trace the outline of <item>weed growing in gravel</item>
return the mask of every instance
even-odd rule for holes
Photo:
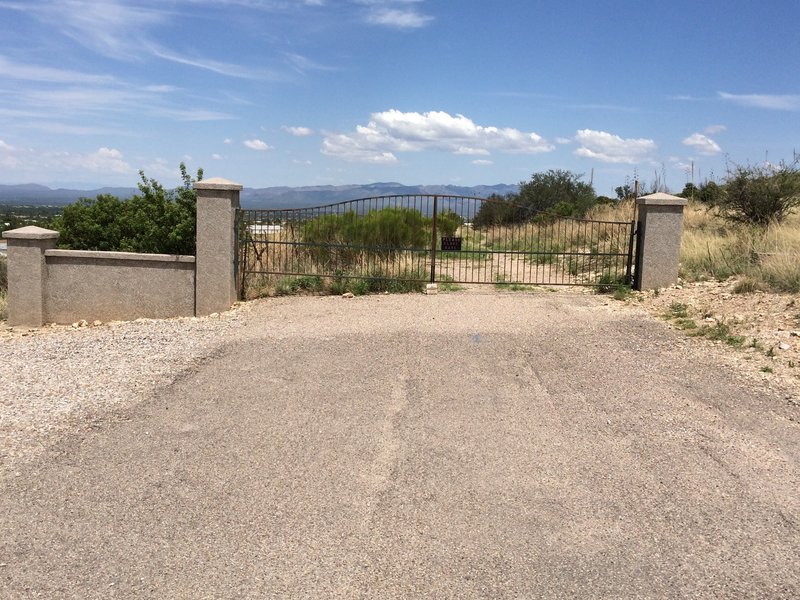
[[[765,366],[761,367],[760,371],[764,373],[772,373],[774,372],[772,368],[768,366]]]
[[[670,305],[668,312],[664,315],[666,319],[679,318],[684,318],[688,317],[688,309],[687,305],[683,303],[679,303],[675,302]]]
[[[323,277],[315,275],[271,277],[263,276],[248,278],[246,298],[294,295],[301,294],[340,295],[347,292],[357,295],[385,292],[392,293],[401,293],[420,292],[424,290],[423,274],[419,272],[406,272],[396,275],[388,276],[377,268],[367,275],[367,279],[348,276],[345,271],[339,271],[332,277]]]
[[[439,291],[444,292],[455,292],[465,290],[464,286],[458,284],[454,282],[452,278],[447,276],[443,276],[438,283]]]
[[[729,326],[723,322],[718,322],[711,326],[705,325],[695,330],[690,334],[699,337],[705,337],[710,340],[715,341],[720,341],[734,347],[742,347],[746,337],[732,334]]]

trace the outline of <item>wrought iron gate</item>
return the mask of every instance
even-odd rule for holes
[[[319,207],[271,210],[239,210],[237,214],[238,270],[242,292],[251,276],[268,278],[303,277],[376,279],[421,282],[494,283],[592,286],[631,282],[635,228],[633,222],[602,221],[568,218],[546,213],[531,213],[523,207],[504,200],[441,195],[399,195],[358,199]]]

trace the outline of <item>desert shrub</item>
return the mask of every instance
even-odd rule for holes
[[[345,270],[357,262],[365,251],[387,259],[400,249],[424,248],[429,244],[429,233],[427,221],[419,211],[406,208],[386,208],[381,210],[374,210],[362,216],[353,211],[340,214],[323,215],[303,223],[301,234],[302,242],[312,245],[307,248],[310,259],[318,264],[335,265]]]
[[[458,214],[451,210],[446,210],[437,216],[437,231],[440,236],[454,236],[456,232],[463,222],[463,219]]]
[[[776,167],[772,165],[746,166],[739,165],[732,168],[725,182],[724,193],[718,201],[724,215],[728,220],[764,226],[769,224],[783,221],[788,214],[800,204],[800,174],[796,162],[791,165],[782,164]]]

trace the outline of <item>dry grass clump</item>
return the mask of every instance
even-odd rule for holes
[[[736,289],[741,293],[758,290],[793,293],[800,293],[800,212],[790,213],[782,222],[761,226],[733,222],[722,217],[717,208],[707,206],[698,202],[690,202],[684,211],[684,227],[681,250],[681,277],[690,280],[741,278]],[[615,204],[595,206],[586,217],[590,219],[616,221],[630,221],[633,217],[634,206],[632,201],[623,201]]]
[[[724,219],[713,209],[691,203],[684,212],[684,230],[681,249],[681,274],[685,279],[698,280],[713,278],[723,280],[734,276],[742,278],[736,289],[741,292],[760,290],[794,293],[800,292],[800,214],[791,214],[781,223],[771,223],[765,227],[731,222]]]
[[[633,220],[635,206],[633,200],[623,200],[625,201],[616,202],[612,204],[598,204],[591,208],[586,215],[586,219],[603,221],[624,222],[629,222]]]

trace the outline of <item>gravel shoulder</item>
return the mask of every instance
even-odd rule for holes
[[[101,421],[114,418],[115,412],[133,406],[213,354],[222,344],[247,335],[246,320],[255,305],[243,305],[215,317],[152,320],[142,319],[132,322],[115,322],[86,327],[50,326],[36,329],[0,328],[0,478],[12,471],[19,462],[37,455],[52,446],[65,434],[91,430]]]

